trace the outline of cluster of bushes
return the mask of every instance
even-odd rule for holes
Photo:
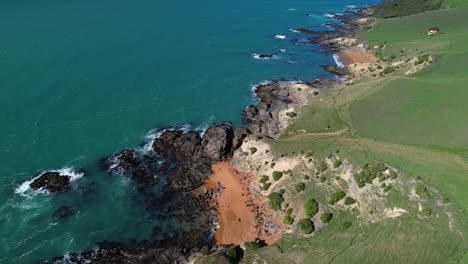
[[[274,171],[272,175],[273,179],[276,181],[277,181],[283,176],[283,172],[278,171]]]
[[[363,167],[361,171],[361,172],[355,174],[354,177],[355,181],[358,183],[358,187],[361,188],[365,186],[365,184],[372,184],[372,181],[376,178],[386,177],[382,173],[387,169],[385,165],[382,163],[375,163],[370,165],[366,163]]]
[[[284,198],[282,194],[277,192],[273,192],[268,195],[268,196],[270,208],[276,211],[280,210],[281,208],[282,203],[284,202]]]
[[[319,209],[319,205],[315,199],[308,199],[304,204],[304,206],[306,217],[310,218],[314,216],[318,213]]]
[[[426,187],[427,186],[421,185],[423,184],[419,184],[415,186],[415,191],[419,198],[426,200],[430,199],[431,197]]]
[[[320,218],[323,223],[329,223],[331,220],[333,216],[333,214],[331,213],[323,213]]]
[[[291,216],[292,212],[292,208],[289,208],[287,211],[285,216],[283,220],[283,223],[287,225],[291,225],[294,221],[294,218]]]
[[[297,116],[298,115],[294,112],[287,112],[286,115],[291,118],[293,118]]]
[[[429,61],[429,55],[427,54],[423,55],[422,55],[418,57],[417,61],[414,62],[415,67],[416,66],[423,63],[427,61]]]
[[[299,221],[297,225],[300,230],[306,234],[311,234],[315,229],[314,223],[309,219],[308,218],[304,218]]]
[[[295,188],[297,192],[301,192],[304,191],[306,186],[305,187],[305,183],[301,182],[297,184],[296,184]]]
[[[262,184],[262,190],[268,190],[270,188],[271,184],[269,181],[269,177],[267,175],[263,175],[263,177],[262,175],[259,182]]]
[[[356,200],[348,196],[349,197],[346,197],[344,202],[346,206],[347,205],[351,205],[356,203]]]
[[[344,198],[346,195],[347,194],[343,191],[337,191],[333,193],[332,193],[330,198],[328,202],[329,202],[330,205],[333,205]]]
[[[383,74],[389,74],[395,71],[396,70],[395,67],[389,66],[390,67],[386,67],[383,71]]]

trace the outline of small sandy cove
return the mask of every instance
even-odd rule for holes
[[[374,55],[372,53],[359,51],[349,50],[345,50],[347,51],[342,51],[338,52],[340,62],[344,65],[347,66],[358,63],[363,63],[374,62],[378,61],[378,58]]]
[[[251,189],[255,177],[239,170],[229,162],[221,162],[211,166],[214,174],[206,180],[204,185],[196,191],[201,192],[211,189],[216,190],[217,186],[222,186],[221,191],[216,197],[212,204],[217,210],[218,228],[215,234],[216,243],[219,245],[224,244],[239,244],[243,242],[249,242],[259,238],[269,244],[277,240],[281,234],[281,227],[273,220],[269,216],[273,215],[273,212],[267,208],[266,199],[260,196],[254,198]],[[272,223],[279,226],[274,232],[265,229],[265,223]]]

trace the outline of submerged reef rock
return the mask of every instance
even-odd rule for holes
[[[30,187],[35,190],[42,189],[48,190],[50,192],[60,192],[66,190],[67,187],[70,182],[70,178],[69,176],[60,174],[60,172],[54,171],[49,171],[40,175],[36,178],[30,183]]]

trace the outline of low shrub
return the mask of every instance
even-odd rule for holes
[[[262,187],[262,190],[266,190],[265,191],[269,189],[271,185],[271,183],[269,182],[265,183],[264,183]]]
[[[392,186],[391,185],[387,185],[383,188],[383,192],[387,193],[388,192],[392,189]]]
[[[281,209],[281,205],[284,201],[284,196],[283,198],[282,194],[275,192],[273,192],[268,195],[268,196],[270,208],[276,211],[277,211]]]
[[[293,118],[297,116],[298,115],[294,112],[290,112],[286,113],[287,116],[291,118]]]
[[[365,184],[372,184],[372,182],[375,178],[379,178],[383,176],[383,172],[387,169],[385,165],[382,163],[374,163],[372,164],[364,164],[361,171],[360,172],[355,174],[354,177],[355,181],[357,182],[359,187],[361,188],[365,186]]]
[[[249,148],[249,149],[252,155],[253,154],[257,152],[257,148],[253,147]]]
[[[356,203],[356,200],[350,197],[346,197],[344,202],[346,206],[347,205],[351,205]]]
[[[301,182],[301,183],[296,184],[295,188],[297,192],[301,192],[304,191],[306,186],[305,183]]]
[[[299,221],[297,225],[300,230],[304,233],[307,234],[311,234],[315,229],[313,222],[309,219],[305,218]]]
[[[417,215],[426,216],[431,216],[432,214],[432,208],[425,208],[421,210],[420,209],[417,213],[419,214]]]
[[[327,163],[325,161],[321,161],[318,168],[319,172],[323,172],[328,169]]]
[[[308,199],[304,204],[304,206],[306,217],[310,218],[314,216],[318,213],[319,209],[319,205],[315,199]]]
[[[396,172],[392,171],[391,170],[389,175],[390,179],[394,180],[395,179],[399,176],[398,175]]]
[[[346,221],[342,223],[342,228],[346,230],[347,229],[348,229],[352,226],[352,222],[348,221]]]
[[[331,220],[333,216],[333,214],[331,213],[323,213],[320,218],[323,223],[329,223]]]
[[[265,175],[261,176],[261,177],[259,181],[261,183],[267,183],[265,182],[269,181],[269,176]]]
[[[278,181],[283,175],[283,173],[279,171],[274,171],[272,175],[273,179],[276,181]]]
[[[325,176],[321,176],[319,180],[321,181],[319,182],[323,182],[322,183],[326,181],[327,178]]]
[[[419,198],[422,199],[427,200],[431,198],[431,197],[427,189],[424,185],[420,184],[417,184],[415,188],[415,191]]]
[[[293,216],[292,218],[290,214],[286,214],[283,220],[283,223],[287,225],[291,225],[294,221],[294,220]]]
[[[341,166],[342,165],[342,161],[338,160],[335,160],[334,164],[334,168],[337,168]]]
[[[391,66],[388,67],[387,67],[383,70],[383,74],[389,74],[395,71],[395,68]]]
[[[342,191],[339,191],[332,193],[330,199],[329,198],[329,203],[330,205],[334,205],[337,202],[343,199],[346,195],[346,193]]]

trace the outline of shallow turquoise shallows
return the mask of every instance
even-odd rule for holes
[[[325,13],[344,12],[347,5],[365,5],[371,1],[290,0],[190,1],[122,0],[2,0],[0,6],[0,263],[34,263],[73,251],[91,249],[101,240],[149,239],[154,225],[164,226],[172,219],[150,220],[132,196],[132,185],[123,177],[110,177],[99,169],[99,160],[125,148],[134,147],[145,141],[145,136],[152,129],[184,124],[202,128],[219,121],[229,121],[240,126],[242,108],[256,101],[250,88],[261,81],[284,77],[310,80],[316,77],[331,77],[321,71],[320,65],[334,63],[330,54],[316,52],[321,47],[296,45],[294,41],[308,36],[289,31],[293,27],[306,27],[316,30],[327,30],[326,23],[337,23]],[[45,169],[84,168],[86,175],[73,181],[71,191],[55,195],[27,190],[21,184]],[[50,217],[60,205],[70,207],[76,212],[70,219],[57,220]],[[268,53],[277,55],[274,59],[260,61],[251,57],[255,53]]]

